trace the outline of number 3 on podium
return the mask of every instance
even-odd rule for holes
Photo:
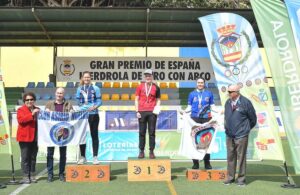
[[[212,174],[209,170],[207,173],[208,178],[207,176],[207,180],[211,180],[212,178]]]

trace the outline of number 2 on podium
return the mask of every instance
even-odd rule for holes
[[[85,170],[86,176],[85,174],[85,178],[89,178],[89,170]]]

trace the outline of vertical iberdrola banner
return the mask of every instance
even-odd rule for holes
[[[12,154],[11,143],[10,133],[9,126],[8,115],[6,102],[3,83],[1,69],[0,71],[0,153]]]
[[[254,32],[249,22],[239,15],[228,13],[218,13],[199,18],[202,25],[209,51],[211,60],[215,74],[216,79],[221,98],[222,106],[228,98],[227,91],[228,84],[238,84],[241,88],[241,94],[250,99],[256,110],[258,120],[257,125],[251,132],[249,139],[248,158],[268,159],[283,160],[284,158],[281,142],[279,134],[279,130],[275,116],[273,104],[267,82],[265,72],[257,42]]]
[[[300,173],[300,110],[300,72],[299,59],[297,56],[297,51],[287,11],[284,3],[279,0],[251,0],[251,3],[259,29],[263,41],[273,78],[280,108],[283,120],[284,127],[287,135],[293,159],[293,163],[297,174]],[[300,42],[296,38],[296,42]],[[297,31],[298,35],[299,31]]]

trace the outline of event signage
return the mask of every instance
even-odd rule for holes
[[[300,162],[299,158],[300,154],[300,96],[300,92],[299,88],[300,84],[300,72],[299,59],[297,56],[296,46],[291,26],[286,8],[283,2],[279,0],[251,0],[251,3],[256,19],[264,45],[272,74],[272,77],[274,81],[276,92],[282,116],[284,126],[288,139],[293,159],[293,163],[297,174],[300,174]],[[293,18],[293,24],[296,20],[299,24],[299,19]]]
[[[139,81],[143,79],[143,72],[147,69],[152,69],[153,71],[154,80],[161,81],[169,81],[173,82],[184,81],[193,81],[198,78],[203,78],[209,82],[215,82],[214,74],[210,62],[208,58],[163,58],[153,57],[149,58],[137,57],[114,57],[110,58],[90,57],[56,57],[57,77],[57,81],[79,81],[81,76],[84,71],[89,71],[91,74],[91,79],[94,81]]]
[[[251,100],[256,111],[258,120],[257,125],[251,132],[249,138],[249,144],[255,144],[253,155],[257,154],[260,159],[266,159],[283,160],[284,158],[279,132],[270,91],[267,83],[265,71],[255,35],[251,25],[248,21],[239,15],[228,13],[219,13],[205,16],[199,18],[203,28],[210,55],[210,57],[215,74],[222,104],[223,106],[228,98],[227,87],[232,84],[238,84],[241,88],[241,94]]]
[[[6,101],[4,90],[3,82],[2,78],[1,69],[0,72],[0,153],[12,154],[11,142],[9,126],[8,118],[8,114],[7,110]]]

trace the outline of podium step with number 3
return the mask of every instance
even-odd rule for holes
[[[219,181],[226,180],[227,174],[227,170],[198,170],[188,169],[186,173],[186,176],[189,181]]]

